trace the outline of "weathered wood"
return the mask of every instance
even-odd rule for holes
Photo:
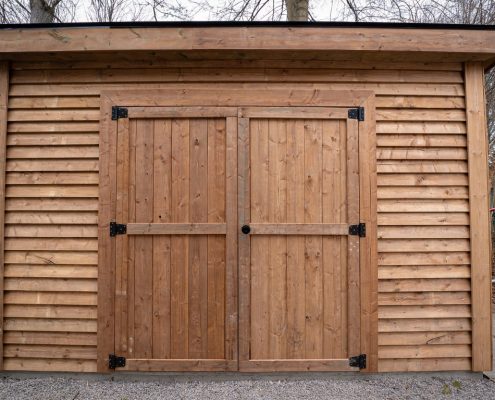
[[[473,346],[472,367],[473,371],[487,371],[492,369],[491,304],[491,256],[490,225],[488,189],[488,138],[486,126],[483,65],[476,63],[465,63],[466,101],[468,144],[469,183],[470,217],[471,249],[473,328]]]

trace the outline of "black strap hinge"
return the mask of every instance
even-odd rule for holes
[[[110,222],[110,236],[113,237],[117,235],[121,235],[126,234],[127,230],[127,226],[124,224],[118,224],[115,222]]]
[[[128,118],[128,109],[126,108],[116,106],[112,106],[112,112],[111,119],[113,120],[117,120],[121,118]]]
[[[359,121],[364,121],[365,117],[365,111],[364,107],[358,107],[356,108],[352,108],[348,110],[348,118],[351,119],[356,119]]]
[[[126,358],[117,356],[114,354],[109,354],[109,365],[108,363],[109,369],[114,369],[118,367],[125,367],[126,363]]]
[[[366,354],[360,354],[360,355],[352,357],[349,358],[349,366],[354,367],[359,367],[359,369],[365,369],[366,367]]]
[[[365,237],[366,235],[366,224],[364,223],[360,223],[356,225],[350,225],[349,228],[349,235],[356,235],[360,237]]]

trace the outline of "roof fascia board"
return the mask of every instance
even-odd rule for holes
[[[111,29],[100,27],[76,28],[37,28],[0,30],[0,53],[78,52],[90,51],[101,52],[123,51],[210,50],[295,50],[338,51],[459,53],[484,56],[488,59],[495,56],[495,30],[429,29],[412,29],[406,32],[399,28],[354,28],[330,27],[326,29],[319,27],[228,27],[202,27],[166,28],[160,29],[145,27]]]

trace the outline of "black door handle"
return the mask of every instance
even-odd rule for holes
[[[242,233],[246,234],[246,235],[250,233],[250,229],[251,230],[249,225],[243,225],[241,228]]]

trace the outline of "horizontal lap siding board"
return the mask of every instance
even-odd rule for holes
[[[27,63],[12,63],[9,105],[6,218],[6,301],[5,368],[13,370],[57,370],[94,371],[96,319],[93,310],[96,299],[96,251],[98,144],[99,93],[106,89],[144,89],[177,86],[203,87],[214,82],[216,87],[251,87],[264,89],[269,81],[272,87],[343,89],[368,89],[376,92],[377,113],[379,294],[379,371],[407,370],[470,369],[471,346],[469,221],[465,109],[463,69],[461,63],[374,63],[286,60],[208,60],[190,61],[157,59],[152,61],[137,56],[133,61],[97,60]],[[65,318],[64,307],[76,307],[71,319]],[[60,347],[57,351],[47,352],[49,345]]]

